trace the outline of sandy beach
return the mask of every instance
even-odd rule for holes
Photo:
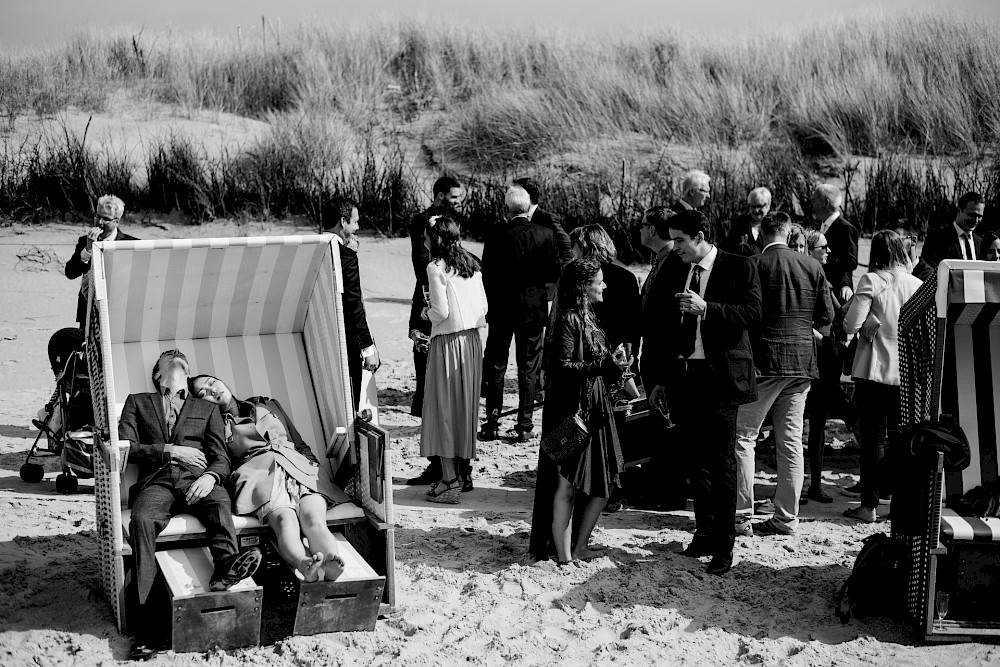
[[[867,534],[890,530],[887,523],[863,526],[840,516],[853,500],[839,492],[857,481],[857,450],[848,431],[832,428],[826,483],[834,504],[803,506],[801,530],[795,536],[738,538],[735,569],[725,577],[706,576],[703,563],[675,553],[689,540],[695,524],[691,512],[656,512],[627,509],[601,517],[593,543],[604,550],[597,559],[559,570],[550,563],[520,566],[527,545],[538,443],[484,442],[474,465],[475,491],[464,494],[460,505],[447,508],[426,502],[423,488],[401,485],[425,465],[419,454],[419,419],[408,414],[414,379],[406,327],[412,283],[408,240],[364,237],[359,254],[368,315],[384,363],[378,374],[381,420],[391,436],[395,485],[397,606],[380,619],[373,633],[334,633],[288,639],[271,646],[203,654],[160,653],[153,662],[165,665],[691,665],[980,665],[1000,661],[1000,647],[986,645],[920,646],[904,624],[878,619],[839,623],[832,602]],[[79,283],[65,279],[63,267],[83,226],[52,223],[0,228],[0,517],[0,666],[102,665],[128,660],[129,638],[119,635],[100,587],[92,481],[83,480],[78,494],[61,496],[55,490],[58,459],[44,458],[47,474],[40,484],[23,483],[17,473],[37,432],[30,421],[52,392],[53,381],[46,354],[47,339],[59,328],[72,326]],[[294,233],[307,231],[290,225],[218,222],[196,227],[169,224],[135,227],[126,220],[122,227],[144,238]],[[771,496],[775,478],[773,457],[758,453],[757,496]],[[507,407],[516,405],[513,359],[507,381]]]

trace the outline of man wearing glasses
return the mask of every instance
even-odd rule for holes
[[[94,241],[121,241],[138,239],[117,228],[124,211],[124,205],[121,199],[113,195],[104,195],[98,199],[94,220],[95,224],[88,233],[79,237],[73,256],[66,264],[65,274],[68,279],[75,279],[89,272],[90,268]],[[85,275],[79,293],[76,319],[82,329],[85,323],[88,303],[89,283]]]

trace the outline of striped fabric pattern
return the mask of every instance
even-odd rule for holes
[[[330,235],[110,242],[99,244],[98,261],[93,262],[97,298],[106,300],[111,377],[104,380],[115,409],[107,416],[113,442],[121,409],[128,394],[153,391],[150,375],[153,364],[163,350],[177,348],[187,354],[193,374],[204,373],[218,376],[239,396],[266,395],[279,400],[319,460],[326,463],[326,446],[338,426],[346,427],[349,439],[355,440],[346,355],[338,280],[339,255]]]
[[[1000,542],[1000,518],[990,517],[986,518],[970,517],[964,517],[959,515],[948,507],[942,509],[941,522],[942,540],[985,542]]]
[[[944,260],[939,263],[937,270],[938,284],[947,288],[938,290],[936,301],[938,317],[945,317],[949,304],[963,304],[1000,302],[1000,274],[994,262],[957,260]]]

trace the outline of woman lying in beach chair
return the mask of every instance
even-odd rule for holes
[[[321,468],[309,445],[305,443],[277,400],[258,396],[239,401],[222,381],[212,375],[197,375],[189,381],[191,394],[219,405],[226,423],[227,448],[234,468],[226,484],[233,499],[233,512],[237,514],[253,514],[275,532],[279,554],[292,567],[300,571],[306,582],[337,579],[344,570],[344,562],[338,553],[337,543],[326,522],[327,508],[352,500],[332,483],[323,486],[333,491],[320,492],[319,476]],[[303,543],[303,536],[308,542],[308,551]]]

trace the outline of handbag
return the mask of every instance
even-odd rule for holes
[[[557,464],[576,453],[588,443],[590,438],[589,429],[578,412],[566,418],[552,431],[542,439],[540,444],[542,449]]]
[[[579,409],[573,414],[567,417],[541,440],[540,446],[557,464],[581,450],[590,441],[590,435],[588,427],[581,415]],[[578,361],[584,361],[583,340],[582,328],[578,333],[576,345],[576,356]]]

